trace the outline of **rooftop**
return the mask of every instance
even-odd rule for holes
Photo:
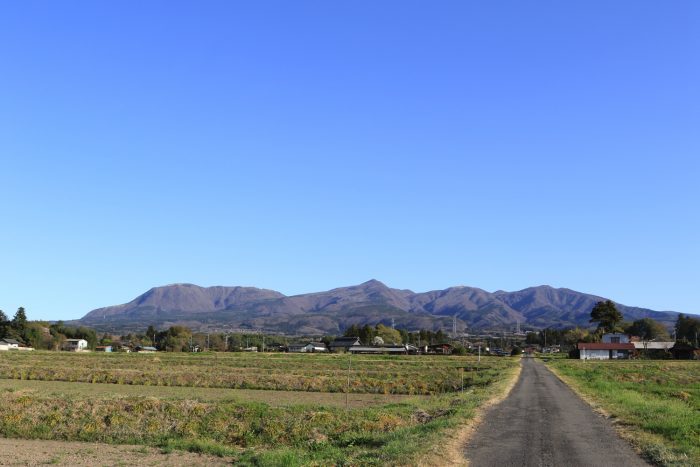
[[[632,343],[588,343],[578,342],[578,350],[635,350],[635,345]]]

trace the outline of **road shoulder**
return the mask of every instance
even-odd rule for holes
[[[464,448],[478,428],[488,410],[508,397],[519,379],[522,369],[522,360],[512,371],[509,376],[493,386],[495,395],[487,400],[475,409],[474,416],[445,436],[442,443],[429,451],[418,464],[423,467],[441,467],[446,465],[467,467],[469,463],[464,454]]]

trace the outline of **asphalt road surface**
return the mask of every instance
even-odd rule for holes
[[[541,363],[532,358],[523,358],[521,375],[512,392],[504,401],[488,411],[466,448],[465,454],[473,467],[503,466],[649,466],[625,442],[618,437],[608,421],[596,413]]]

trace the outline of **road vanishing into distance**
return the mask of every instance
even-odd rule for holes
[[[596,413],[569,388],[541,363],[533,358],[523,358],[521,375],[509,396],[501,403],[488,410],[482,422],[466,448],[465,454],[472,467],[537,466],[547,467],[576,466],[649,466],[633,450],[628,444],[618,437],[614,429],[606,419]]]

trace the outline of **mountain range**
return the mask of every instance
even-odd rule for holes
[[[478,288],[462,286],[420,293],[389,287],[375,279],[358,285],[336,288],[329,291],[289,296],[276,291],[251,287],[201,287],[191,284],[174,284],[153,288],[128,303],[96,309],[71,323],[90,326],[103,331],[139,331],[150,325],[162,328],[172,325],[184,325],[199,331],[253,330],[299,335],[339,334],[348,326],[381,323],[411,330],[424,329],[452,329],[454,316],[459,331],[473,332],[487,330],[513,330],[519,322],[521,329],[559,328],[571,326],[589,327],[590,312],[595,303],[606,298],[565,289],[543,285],[514,292],[499,291],[491,293]],[[627,321],[650,317],[670,327],[675,323],[678,312],[659,311],[616,304]]]

